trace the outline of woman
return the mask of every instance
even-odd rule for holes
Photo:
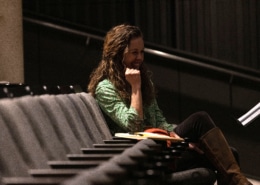
[[[188,137],[195,143],[190,143],[190,147],[210,162],[221,175],[221,181],[223,184],[238,185],[252,185],[241,172],[239,167],[233,155],[231,150],[222,133],[215,125],[207,113],[203,112],[199,112],[194,114],[178,125],[168,124],[157,104],[155,97],[155,92],[149,72],[146,68],[144,62],[144,43],[142,33],[138,27],[129,25],[119,25],[112,28],[107,34],[105,38],[103,49],[102,59],[98,66],[93,72],[90,77],[90,82],[88,86],[88,90],[95,98],[103,111],[109,118],[113,120],[113,123],[109,125],[112,133],[119,132],[141,131],[150,127],[160,128],[168,131],[173,137]]]

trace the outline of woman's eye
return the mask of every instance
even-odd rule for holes
[[[144,50],[140,50],[142,51],[132,51],[131,54],[136,56],[140,54],[143,55],[144,54]]]

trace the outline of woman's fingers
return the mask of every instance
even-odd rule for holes
[[[127,80],[132,87],[138,87],[138,89],[141,85],[141,78],[140,71],[136,69],[134,69],[126,68],[125,75],[126,80]]]

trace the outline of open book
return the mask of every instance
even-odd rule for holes
[[[181,138],[177,138],[168,136],[155,133],[145,132],[136,132],[134,133],[116,133],[115,136],[118,137],[132,139],[140,140],[145,139],[163,140],[169,140],[173,142],[180,142],[185,140]]]
[[[245,126],[249,124],[255,120],[260,114],[260,102],[257,104],[247,112],[239,118],[238,119],[239,122],[244,126]]]

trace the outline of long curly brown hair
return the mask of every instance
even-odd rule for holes
[[[137,27],[131,25],[123,24],[114,27],[108,31],[104,41],[102,59],[96,69],[94,69],[90,76],[90,81],[88,85],[88,90],[95,98],[95,91],[98,84],[101,80],[107,79],[114,85],[117,90],[119,95],[125,102],[125,103],[130,104],[131,100],[131,88],[130,84],[126,81],[125,76],[125,67],[122,61],[123,61],[124,53],[130,42],[134,38],[143,37],[141,30]],[[144,105],[149,105],[155,96],[155,91],[153,85],[151,81],[151,73],[145,66],[143,62],[139,69],[141,73],[142,87],[141,86],[142,92],[142,96]]]

